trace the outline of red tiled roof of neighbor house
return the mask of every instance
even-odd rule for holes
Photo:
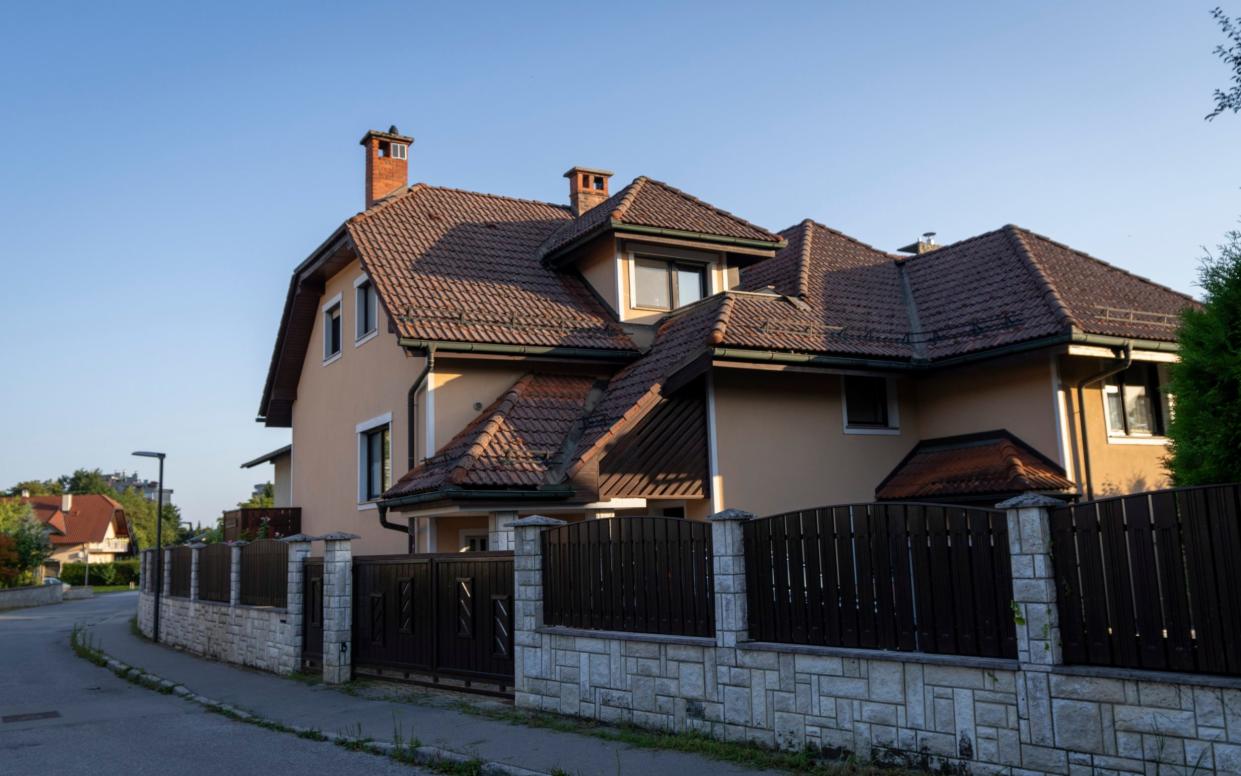
[[[610,198],[578,217],[561,225],[549,235],[538,248],[539,258],[550,257],[581,240],[619,224],[669,230],[777,245],[781,237],[660,181],[641,176]]]
[[[49,537],[53,545],[76,545],[103,541],[106,536],[108,526],[116,519],[115,532],[118,537],[128,537],[128,530],[121,504],[110,497],[102,494],[73,494],[68,510],[64,509],[62,495],[35,496],[14,498],[30,505],[36,518],[53,529]]]
[[[532,489],[548,484],[561,457],[567,437],[581,417],[597,381],[592,377],[530,373],[523,376],[435,455],[419,464],[399,480],[383,497],[390,499],[434,490],[502,487]]]
[[[551,231],[572,218],[566,208],[555,205],[418,184],[350,219],[346,228],[357,247],[363,264],[402,337],[428,340],[624,350],[635,348],[577,274],[556,272],[542,265],[535,255],[536,247]]]
[[[1007,431],[1000,430],[962,436],[925,440],[917,444],[913,449],[876,488],[876,498],[883,500],[912,500],[950,497],[1002,495],[1032,491],[1050,493],[1069,494],[1075,491],[1075,485],[1066,478],[1061,467]]]

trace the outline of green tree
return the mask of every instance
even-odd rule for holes
[[[17,504],[19,509],[6,508],[0,519],[0,534],[12,541],[6,542],[16,559],[8,562],[8,567],[15,570],[19,582],[32,578],[34,571],[51,555],[52,547],[47,535],[48,529],[35,517],[29,505],[18,502],[9,502]]]
[[[116,494],[99,468],[89,470],[80,468],[74,471],[72,475],[62,476],[59,480],[64,492],[75,494],[105,494],[111,496]]]
[[[141,550],[155,547],[156,529],[156,504],[143,496],[141,492],[133,488],[129,488],[123,493],[113,495],[125,510],[133,538]],[[178,536],[178,527],[181,521],[180,510],[173,504],[164,504],[163,511],[162,540],[165,545],[175,543]]]
[[[0,532],[0,588],[16,585],[20,573],[17,566],[18,558],[15,539],[6,534]]]
[[[16,483],[9,489],[7,495],[12,496],[20,496],[23,491],[28,491],[31,496],[58,495],[62,493],[63,489],[59,481],[53,480],[28,480]]]
[[[1241,230],[1229,233],[1216,254],[1204,257],[1198,282],[1205,292],[1203,307],[1185,311],[1178,335],[1180,362],[1171,366],[1171,389],[1175,404],[1169,431],[1171,442],[1170,467],[1176,484],[1182,486],[1241,481]]]
[[[1231,84],[1227,90],[1216,89],[1214,93],[1215,107],[1205,118],[1209,121],[1224,112],[1241,113],[1241,17],[1230,19],[1219,6],[1211,10],[1211,15],[1219,25],[1227,43],[1217,46],[1214,53],[1222,59],[1231,72]]]
[[[0,500],[0,533],[9,533],[15,530],[24,518],[32,514],[32,510],[29,504],[15,500]]]
[[[260,492],[253,495],[246,501],[237,503],[239,508],[269,508],[274,507],[274,487],[272,482],[266,482]]]

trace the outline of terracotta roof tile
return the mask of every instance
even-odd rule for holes
[[[876,497],[882,500],[913,500],[951,497],[997,495],[1035,491],[1067,494],[1075,492],[1074,483],[1067,479],[1061,467],[1007,431],[993,431],[965,436],[925,440],[917,444],[911,452],[876,489]]]
[[[531,373],[525,375],[434,455],[410,470],[384,496],[390,498],[449,488],[482,488],[503,487],[534,489],[546,484],[560,462],[567,436],[579,421],[596,380],[590,377]]]
[[[416,339],[627,350],[634,347],[576,274],[556,272],[543,266],[535,256],[535,248],[557,226],[570,219],[566,208],[548,204],[420,185],[349,220],[347,227],[364,264],[402,336]]]
[[[49,539],[53,545],[74,545],[104,541],[109,524],[116,520],[115,532],[118,537],[127,538],[129,534],[122,507],[119,502],[104,494],[73,494],[69,509],[63,509],[61,495],[35,496],[21,498],[3,499],[7,501],[20,501],[30,504],[36,518],[53,529]]]
[[[538,250],[540,258],[549,256],[589,234],[605,228],[613,222],[631,225],[689,232],[762,242],[779,243],[780,237],[739,217],[711,205],[665,183],[643,176],[637,178],[622,190],[577,218],[558,226],[544,241]]]

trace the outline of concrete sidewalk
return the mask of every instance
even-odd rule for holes
[[[471,756],[547,773],[558,769],[574,776],[637,774],[644,776],[691,776],[695,774],[741,775],[760,772],[687,753],[641,749],[580,734],[531,727],[478,716],[459,710],[456,696],[432,692],[411,694],[412,699],[388,701],[202,659],[140,639],[131,632],[130,613],[123,613],[89,626],[96,646],[115,659],[180,684],[201,695],[286,725],[315,728],[326,733],[348,733],[391,743],[396,729],[407,742],[411,739]]]

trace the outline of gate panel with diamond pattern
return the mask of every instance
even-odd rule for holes
[[[354,604],[354,665],[357,672],[409,678],[417,674],[491,682],[507,687],[512,685],[514,670],[512,636],[513,559],[512,552],[468,553],[354,557]]]

